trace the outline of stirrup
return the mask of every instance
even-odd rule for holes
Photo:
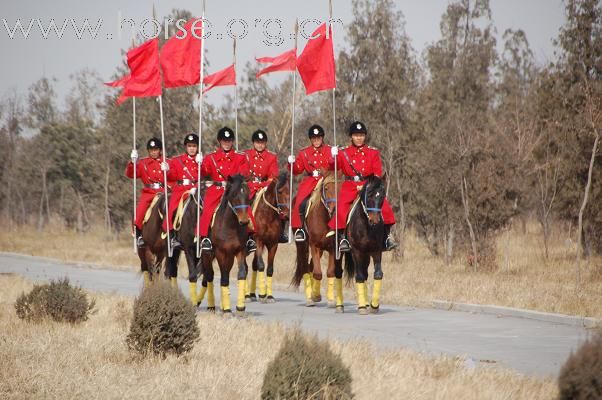
[[[247,254],[250,254],[256,251],[257,250],[257,246],[255,240],[249,237],[246,243],[246,248]]]
[[[176,238],[174,234],[170,235],[170,243],[172,250],[175,249],[181,248],[182,247],[182,243],[178,240]]]
[[[391,235],[388,235],[385,241],[385,247],[383,251],[390,251],[398,247],[398,245],[393,239]]]
[[[142,248],[145,247],[145,243],[142,237],[143,236],[138,236],[136,242],[138,248]]]
[[[344,253],[344,252],[348,252],[352,249],[351,248],[349,241],[345,238],[342,238],[339,243],[339,252]]]
[[[304,230],[302,229],[297,229],[294,234],[295,238],[295,242],[304,242],[306,239],[306,235]]]
[[[210,239],[207,237],[206,237],[202,239],[200,245],[201,250],[206,251],[212,251],[213,249],[212,243]]]

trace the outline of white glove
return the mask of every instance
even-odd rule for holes
[[[169,164],[166,162],[162,162],[161,165],[161,171],[167,172],[168,170],[169,172]]]
[[[193,196],[195,195],[196,191],[196,189],[198,188],[194,187],[190,189],[189,192],[190,195]]]
[[[289,164],[293,164],[295,161],[295,157],[294,155],[290,155],[289,157],[288,155],[288,162]]]
[[[338,154],[338,148],[337,146],[333,146],[332,148],[331,146],[331,153],[333,157],[336,157]]]
[[[201,153],[197,153],[197,154],[195,158],[195,159],[198,164],[202,163],[203,157]]]
[[[135,163],[138,158],[138,153],[136,149],[133,149],[130,156],[133,163]]]

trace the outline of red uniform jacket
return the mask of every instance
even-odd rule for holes
[[[173,183],[173,188],[169,202],[169,218],[165,218],[163,222],[163,230],[168,231],[168,220],[170,224],[180,201],[183,195],[192,188],[197,186],[196,183],[198,179],[198,164],[194,156],[192,157],[185,153],[181,155],[173,158],[168,161],[170,169],[167,174],[168,182]]]
[[[254,149],[250,149],[245,151],[249,164],[250,174],[251,180],[248,185],[250,190],[250,200],[254,197],[257,191],[269,185],[272,180],[277,178],[279,173],[278,164],[278,160],[276,154],[267,150],[259,152]]]
[[[162,192],[164,189],[163,185],[164,181],[163,172],[160,167],[162,158],[154,159],[147,157],[138,160],[136,166],[136,177],[134,177],[134,166],[131,161],[126,165],[125,174],[129,179],[140,178],[144,185],[137,205],[134,223],[138,229],[142,229],[142,225],[144,216],[156,193]]]

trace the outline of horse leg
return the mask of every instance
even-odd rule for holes
[[[335,297],[335,313],[344,313],[343,296],[343,287],[342,278],[343,274],[342,257],[337,261],[335,257],[334,264],[335,264],[334,271],[335,275],[335,279],[334,283],[336,296]]]
[[[274,261],[275,257],[278,246],[278,244],[276,243],[268,247],[268,264],[266,274],[267,272],[266,286],[267,286],[266,290],[267,300],[268,303],[274,303],[275,299],[273,295],[273,283]]]
[[[236,254],[236,258],[238,265],[238,273],[237,278],[238,282],[237,301],[236,310],[238,315],[244,315],[245,309],[245,296],[247,280],[247,270],[246,263],[245,250],[241,250]]]
[[[140,262],[140,266],[142,275],[143,275],[144,287],[148,287],[150,284],[150,276],[148,268],[149,263],[148,265],[146,258],[146,248],[139,248],[138,250],[138,254]]]
[[[356,250],[352,250],[353,254],[354,262],[356,266],[356,285],[358,304],[358,311],[360,315],[364,315],[368,314],[367,305],[367,291],[366,287],[367,273],[367,262],[369,262],[369,255],[367,256]]]
[[[165,278],[170,280],[172,287],[177,287],[177,274],[178,264],[181,253],[181,249],[175,249],[172,257],[168,257],[166,263]]]
[[[379,309],[379,302],[380,292],[382,284],[383,275],[382,266],[382,252],[378,251],[374,253],[373,252],[372,257],[374,265],[374,281],[372,294],[372,298],[370,304],[370,309],[372,313],[378,313]]]
[[[330,252],[329,253],[327,275],[327,307],[334,307],[335,305],[335,256],[334,251]]]
[[[202,264],[203,277],[201,293],[199,296],[201,301],[203,295],[207,292],[207,310],[211,312],[215,312],[215,305],[214,282],[214,271],[212,263],[213,259],[209,254],[203,253],[200,261]]]
[[[221,304],[221,308],[223,313],[231,313],[230,291],[229,286],[229,274],[233,264],[234,260],[234,255],[228,253],[215,248],[216,256],[220,270],[220,274]]]
[[[311,257],[313,266],[313,270],[312,295],[312,300],[315,302],[321,302],[321,297],[320,290],[321,288],[322,274],[320,261],[322,252],[317,246],[313,246],[311,250]]]
[[[265,302],[266,294],[265,269],[265,265],[263,259],[263,250],[265,249],[265,245],[262,241],[258,241],[257,246],[257,250],[255,254],[254,261],[253,275],[252,280],[254,280],[256,275],[258,277],[259,293],[259,297],[260,301]]]
[[[188,268],[189,292],[191,302],[194,306],[198,306],[201,301],[200,297],[197,293],[197,284],[199,273],[195,254],[196,250],[195,244],[186,249],[185,254],[186,259]],[[181,251],[178,249],[174,251],[174,255],[176,251]]]

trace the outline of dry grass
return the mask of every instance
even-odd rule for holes
[[[3,275],[0,281],[0,399],[76,398],[97,399],[133,398],[258,399],[264,372],[287,332],[283,326],[199,313],[200,340],[189,355],[181,358],[141,359],[128,352],[124,343],[134,299],[96,294],[98,312],[80,327],[49,322],[33,324],[18,320],[12,303],[21,292],[31,289],[32,284],[19,277]],[[383,351],[365,343],[332,341],[334,350],[342,354],[344,362],[350,367],[353,379],[353,390],[358,399],[391,398],[426,399],[551,399],[558,393],[554,381],[526,377],[506,370],[481,367],[471,370],[464,369],[462,359],[429,357],[408,351]]]
[[[422,306],[429,306],[431,300],[435,299],[482,304],[490,304],[585,316],[602,318],[602,257],[592,258],[582,272],[582,284],[579,290],[575,290],[575,247],[566,234],[556,229],[551,238],[549,260],[544,259],[542,235],[537,224],[530,223],[525,235],[516,228],[502,234],[498,240],[498,260],[501,267],[497,272],[474,272],[466,266],[465,257],[458,257],[450,266],[445,266],[442,259],[431,255],[423,244],[412,233],[407,236],[405,257],[402,261],[392,259],[390,254],[385,255],[384,266],[385,277],[382,298],[382,303]],[[139,263],[132,250],[131,237],[126,234],[109,240],[99,228],[81,236],[63,228],[50,228],[39,234],[34,228],[25,226],[12,231],[0,231],[0,250],[51,257],[69,261],[82,261],[115,268],[137,270]],[[276,259],[275,280],[282,288],[286,288],[291,278],[294,265],[294,247],[285,245],[280,248]],[[188,276],[182,259],[180,265],[180,276]],[[353,298],[353,290],[348,290],[345,298]]]

